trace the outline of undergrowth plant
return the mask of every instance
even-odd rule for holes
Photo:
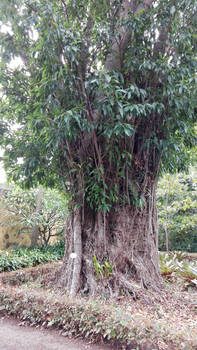
[[[119,349],[137,350],[159,350],[163,349],[184,350],[195,350],[197,345],[196,332],[194,327],[189,331],[186,326],[183,330],[171,329],[171,325],[156,316],[152,319],[148,317],[147,313],[136,310],[133,313],[128,305],[124,307],[116,303],[104,303],[99,300],[82,298],[69,299],[60,294],[43,290],[31,288],[30,294],[27,288],[21,288],[7,284],[2,284],[0,291],[0,310],[13,315],[17,315],[24,323],[28,322],[34,325],[38,324],[48,328],[53,327],[61,329],[64,336],[81,336],[96,341],[108,341],[112,346],[115,342]]]
[[[98,279],[100,279],[109,278],[111,274],[114,267],[115,266],[111,265],[106,259],[103,263],[99,263],[95,255],[93,258],[93,260],[94,266],[97,278]]]
[[[11,271],[27,267],[31,267],[36,265],[58,260],[62,258],[64,253],[64,243],[61,241],[52,246],[46,246],[34,248],[27,248],[15,249],[8,251],[0,251],[0,272],[7,271]]]
[[[177,252],[163,253],[160,252],[159,257],[160,265],[160,269],[162,276],[168,279],[182,279],[182,282],[186,285],[197,287],[197,262],[195,261],[190,261],[186,258],[185,253],[181,252]]]

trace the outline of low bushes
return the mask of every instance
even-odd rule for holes
[[[23,248],[15,250],[5,251],[0,251],[0,272],[9,271],[14,271],[22,268],[35,266],[39,264],[44,264],[52,261],[56,261],[62,258],[64,253],[64,241],[61,241],[52,246],[46,246],[34,248]],[[196,260],[193,261],[189,261],[184,253],[180,252],[161,253],[160,251],[159,255],[160,259],[160,264],[161,274],[168,279],[173,278],[182,278],[182,281],[193,286],[197,286],[197,264]]]
[[[194,325],[193,329],[188,329],[188,325],[183,325],[179,328],[174,329],[165,316],[157,312],[151,314],[150,310],[146,310],[146,308],[139,304],[134,310],[131,302],[124,305],[114,301],[111,304],[100,300],[81,298],[71,300],[64,295],[39,289],[11,287],[7,285],[3,285],[0,290],[0,308],[1,312],[5,311],[18,317],[23,321],[28,321],[33,325],[38,324],[47,327],[57,327],[62,330],[62,335],[69,336],[80,335],[96,341],[101,341],[106,340],[117,345],[119,349],[140,350],[158,350],[162,349],[175,350],[191,350],[196,349],[197,344],[196,339],[197,334]],[[170,316],[173,317],[173,309]]]
[[[19,269],[26,267],[30,267],[35,266],[39,264],[42,264],[53,261],[56,261],[62,258],[64,253],[64,242],[61,241],[56,244],[52,246],[41,247],[33,248],[23,248],[15,250],[5,251],[0,251],[0,272],[7,271],[11,271]]]

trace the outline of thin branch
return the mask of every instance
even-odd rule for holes
[[[65,10],[65,13],[68,21],[69,23],[69,16],[67,6],[64,0],[60,0]]]

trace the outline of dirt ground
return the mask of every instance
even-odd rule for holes
[[[95,345],[91,344],[86,341],[82,340],[70,339],[63,337],[58,331],[54,330],[49,330],[31,327],[29,326],[20,326],[19,322],[12,318],[8,318],[2,317],[0,320],[0,350],[113,350],[112,346],[102,345]]]

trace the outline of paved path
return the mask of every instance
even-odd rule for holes
[[[96,345],[92,345],[82,340],[71,340],[60,335],[58,331],[54,330],[48,330],[35,328],[28,326],[19,326],[18,322],[14,319],[8,319],[0,318],[0,350],[113,350],[112,346]]]

